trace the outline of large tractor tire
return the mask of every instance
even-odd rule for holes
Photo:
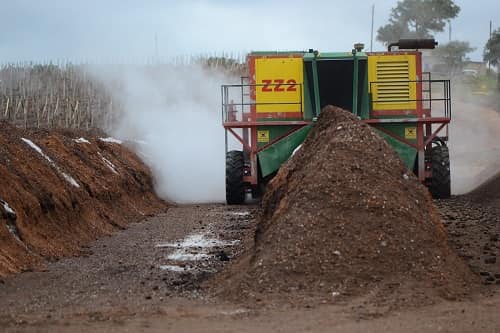
[[[433,197],[440,199],[449,198],[451,194],[450,167],[449,151],[447,146],[443,145],[439,145],[432,148],[431,152],[432,170],[432,179],[430,184],[429,189]]]
[[[230,151],[226,153],[226,198],[227,204],[240,204],[244,203],[245,197],[245,188],[243,180],[244,164],[244,156],[242,151]]]

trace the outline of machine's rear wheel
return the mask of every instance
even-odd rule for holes
[[[226,153],[226,200],[228,204],[243,204],[245,197],[245,189],[243,180],[244,164],[244,157],[242,151],[230,151]]]
[[[433,197],[441,199],[444,198],[449,198],[451,194],[450,170],[450,166],[449,151],[447,146],[443,145],[439,145],[432,148],[431,152],[432,170],[432,176],[431,183],[429,189]]]

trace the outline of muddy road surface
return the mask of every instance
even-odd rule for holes
[[[237,303],[221,300],[202,289],[202,283],[221,270],[246,248],[252,245],[258,206],[195,205],[172,207],[168,212],[131,225],[127,229],[97,241],[86,248],[83,256],[64,259],[49,264],[44,272],[26,272],[0,281],[0,332],[138,332],[142,331],[163,332],[263,332],[267,331],[288,332],[362,332],[366,331],[397,332],[447,331],[452,332],[500,332],[500,290],[497,276],[497,263],[491,263],[500,246],[496,240],[499,226],[496,216],[497,211],[482,211],[480,205],[472,206],[462,197],[450,201],[438,203],[450,236],[450,244],[469,264],[477,274],[484,274],[482,291],[464,300],[453,302],[447,301],[429,306],[386,312],[377,308],[357,310],[363,299],[325,304],[299,305],[268,302],[261,307],[247,305],[244,299]]]

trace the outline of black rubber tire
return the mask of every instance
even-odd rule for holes
[[[243,180],[244,160],[243,151],[230,151],[226,153],[226,174],[225,178],[226,182],[226,202],[231,205],[240,204],[244,203],[245,197],[245,188]]]
[[[429,189],[433,197],[439,199],[443,199],[451,197],[451,188],[450,165],[449,152],[448,147],[443,145],[439,145],[432,148],[431,152],[432,170],[432,176],[431,183]]]

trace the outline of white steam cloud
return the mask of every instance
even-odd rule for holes
[[[106,85],[115,100],[120,103],[121,114],[109,130],[111,134],[123,140],[131,141],[136,152],[152,170],[158,195],[165,199],[179,203],[206,202],[222,202],[225,198],[225,187],[224,132],[221,122],[220,85],[231,81],[225,75],[208,70],[196,65],[183,66],[160,65],[156,66],[119,66],[112,68],[100,68],[94,71],[98,79]]]
[[[500,140],[500,113],[491,107],[486,106],[479,100],[469,99],[465,102],[459,96],[454,104],[452,119],[450,126],[450,147],[452,194],[463,194],[471,191],[495,175],[500,171],[500,148],[497,147]]]

